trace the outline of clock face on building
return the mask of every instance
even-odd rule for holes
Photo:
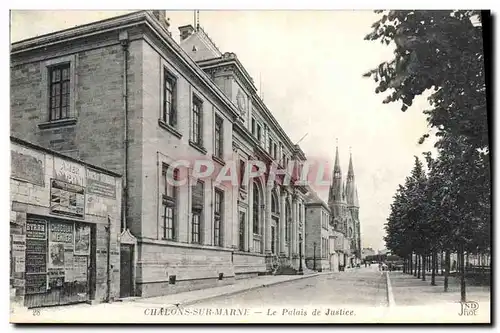
[[[245,115],[246,113],[246,100],[244,95],[241,90],[239,90],[237,96],[237,105],[242,115]]]

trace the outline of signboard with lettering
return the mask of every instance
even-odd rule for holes
[[[25,154],[12,150],[11,153],[11,177],[26,181],[40,186],[44,186],[45,182],[44,159],[44,155],[39,153],[37,157],[36,154]]]
[[[88,169],[86,171],[86,187],[87,193],[101,196],[105,197],[116,198],[116,183],[114,177]]]
[[[83,186],[76,185],[53,179],[51,182],[51,194],[50,209],[52,213],[81,218],[84,218],[85,196],[85,192]]]
[[[27,220],[26,227],[26,238],[37,239],[46,239],[47,235],[47,223],[45,220],[33,219],[31,218]]]
[[[73,223],[68,223],[50,222],[50,242],[63,243],[73,244]],[[64,250],[64,244],[63,246],[63,252]]]
[[[83,182],[84,176],[84,170],[85,170],[84,166],[62,159],[54,157],[54,178],[60,180],[66,183],[82,186],[84,186]]]

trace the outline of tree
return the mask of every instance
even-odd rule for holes
[[[432,91],[429,101],[432,109],[425,111],[429,124],[438,130],[438,136],[449,134],[465,137],[470,148],[488,148],[488,128],[486,108],[486,91],[481,18],[481,12],[470,10],[457,11],[453,10],[423,11],[413,11],[377,11],[382,17],[372,25],[373,31],[365,36],[366,40],[377,40],[388,45],[392,43],[395,48],[393,59],[383,63],[366,73],[365,77],[372,77],[378,84],[375,93],[389,92],[383,103],[401,102],[401,111],[405,111],[412,105],[414,98],[428,90]],[[429,135],[424,134],[423,140]]]
[[[387,93],[384,103],[400,102],[402,111],[406,111],[412,104],[415,97],[427,91],[431,92],[429,99],[430,109],[425,111],[429,125],[436,129],[438,156],[435,161],[428,159],[431,165],[424,197],[419,189],[417,194],[404,194],[409,198],[421,198],[425,205],[409,199],[410,204],[422,208],[421,214],[425,215],[425,222],[416,223],[409,218],[410,224],[399,230],[412,230],[420,236],[411,235],[413,244],[426,241],[432,253],[438,248],[448,251],[458,251],[462,258],[464,251],[478,253],[490,251],[490,194],[491,190],[489,142],[488,130],[485,75],[482,35],[482,12],[467,10],[449,11],[377,11],[381,18],[372,25],[373,30],[365,39],[394,45],[394,58],[367,72],[364,76],[373,78],[378,84],[375,93]],[[462,266],[461,275],[462,301],[465,301],[465,271]],[[425,132],[418,142],[423,143],[429,134]],[[427,250],[420,246],[417,250],[420,254]],[[407,213],[411,215],[411,208],[405,208]],[[464,260],[459,260],[463,267]]]

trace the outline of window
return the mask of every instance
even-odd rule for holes
[[[253,233],[255,234],[259,234],[259,209],[260,201],[258,185],[254,182],[253,187]]]
[[[252,135],[255,135],[256,133],[256,125],[255,120],[256,119],[252,118],[251,123],[251,131]]]
[[[70,100],[70,63],[56,66],[49,68],[50,88],[50,105],[49,120],[51,121],[69,118]]]
[[[214,155],[218,158],[222,159],[223,157],[223,119],[220,117],[216,115],[215,118],[215,126],[214,131],[215,129],[214,140],[215,140],[214,145]]]
[[[163,164],[162,169],[162,180],[161,184],[163,192],[162,197],[162,213],[161,218],[163,230],[163,239],[174,240],[176,239],[176,208],[177,204],[176,200],[177,194],[177,188],[168,180],[171,179],[178,180],[178,170],[176,169],[172,172],[169,170],[167,165]]]
[[[240,175],[240,186],[244,188],[247,185],[244,183],[245,177],[245,162],[244,160],[240,160],[240,171],[239,169]]]
[[[198,181],[194,187],[193,185],[192,194],[192,228],[191,232],[192,236],[191,242],[194,243],[201,244],[201,222],[203,210],[203,206],[204,194],[203,196],[204,185],[202,181]]]
[[[202,101],[193,94],[192,113],[192,122],[191,141],[198,146],[202,146]]]
[[[239,244],[238,244],[240,252],[245,250],[245,225],[246,217],[245,212],[241,211],[239,213]]]
[[[275,160],[276,160],[278,155],[277,154],[277,146],[275,142],[273,145],[273,153],[272,155]]]
[[[268,142],[268,146],[266,147],[269,154],[272,156],[272,151],[273,147],[272,138],[269,137]]]
[[[260,143],[262,139],[261,127],[258,123],[257,126],[257,138]]]
[[[174,127],[176,126],[176,80],[174,76],[167,71],[169,70],[164,69],[164,100],[162,116],[162,120],[167,124]]]
[[[223,246],[223,244],[221,234],[222,225],[223,207],[223,191],[217,189],[215,190],[214,215],[214,243],[212,243],[216,246]]]

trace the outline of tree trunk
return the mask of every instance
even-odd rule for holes
[[[443,266],[444,266],[444,262],[443,251],[440,251],[440,267],[441,275],[445,274],[444,273]]]
[[[466,290],[465,273],[466,275],[465,268],[464,251],[463,244],[460,248],[460,252],[459,257],[460,255],[461,269],[461,277],[460,275],[461,284],[460,282],[461,288],[461,302],[466,302]]]
[[[409,267],[409,273],[410,275],[413,274],[413,254],[410,254]]]
[[[427,255],[423,255],[422,258],[423,262],[422,279],[422,281],[426,281],[426,268],[428,265],[427,259],[428,257]]]
[[[450,269],[450,251],[448,250],[446,250],[445,254],[445,258],[444,277],[444,292],[447,292],[448,290],[448,281]]]
[[[416,275],[417,264],[416,261],[416,257],[413,253],[412,258],[412,273],[415,277]]]
[[[436,286],[435,278],[436,274],[437,265],[436,260],[437,262],[437,253],[433,251],[431,256],[432,260],[431,271],[431,284],[432,286]]]
[[[420,279],[421,267],[421,256],[419,255],[417,255],[418,267],[417,274],[417,278]]]

